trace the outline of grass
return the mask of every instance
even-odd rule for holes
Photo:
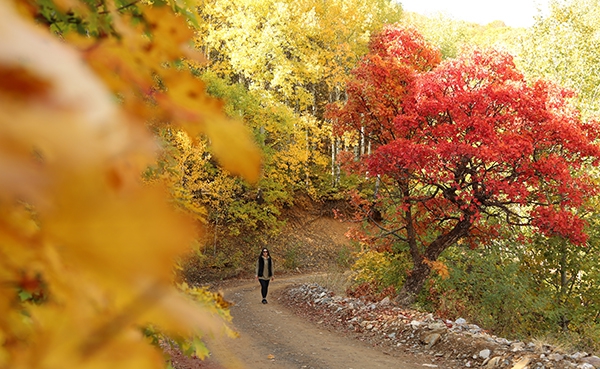
[[[342,270],[338,268],[331,268],[329,271],[316,275],[312,278],[311,278],[310,282],[319,284],[319,285],[332,291],[337,295],[343,296],[346,294],[346,290],[350,284],[349,279],[349,272]]]

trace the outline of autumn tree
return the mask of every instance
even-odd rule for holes
[[[207,91],[211,96],[225,99],[224,109],[231,118],[242,120],[252,133],[259,149],[263,152],[261,177],[254,185],[233,176],[230,172],[218,165],[218,161],[206,140],[194,140],[185,132],[169,127],[159,128],[158,133],[167,147],[158,163],[146,172],[148,179],[152,181],[160,178],[168,181],[174,197],[180,206],[204,219],[211,233],[202,249],[213,250],[212,255],[222,255],[226,258],[235,253],[232,249],[245,245],[246,249],[257,243],[263,243],[278,234],[285,220],[280,217],[282,208],[293,204],[296,192],[301,191],[317,199],[331,184],[327,175],[330,162],[315,138],[328,136],[329,132],[321,132],[317,120],[309,115],[300,116],[284,104],[264,98],[256,91],[248,91],[243,85],[232,83],[216,76],[211,71],[200,75],[207,86]]]
[[[449,58],[456,57],[460,52],[463,47],[476,45],[480,47],[504,49],[512,53],[516,53],[521,50],[521,41],[526,33],[525,29],[506,26],[503,22],[497,21],[484,25],[455,19],[441,13],[428,16],[406,12],[403,17],[402,22],[416,28],[427,40],[439,48],[444,58]]]
[[[403,10],[397,2],[386,0],[337,0],[325,1],[303,0],[204,0],[198,8],[200,16],[205,22],[199,29],[198,47],[208,55],[209,63],[208,68],[219,76],[244,85],[251,91],[257,91],[265,97],[287,105],[303,117],[298,127],[305,135],[304,142],[309,142],[307,163],[320,162],[319,154],[335,156],[341,143],[331,140],[329,123],[322,119],[325,105],[342,97],[346,79],[359,58],[366,53],[370,36],[384,24],[398,21]],[[338,184],[339,180],[333,180],[334,187]]]
[[[337,134],[359,130],[373,146],[371,154],[361,156],[355,170],[381,181],[381,190],[373,203],[378,212],[369,211],[370,219],[380,232],[379,237],[391,237],[409,249],[413,265],[402,288],[401,297],[404,302],[411,302],[420,290],[442,252],[451,245],[462,242],[475,246],[478,239],[493,238],[500,226],[529,226],[549,235],[565,237],[578,244],[585,244],[584,223],[577,213],[584,199],[595,192],[586,169],[589,164],[596,165],[600,152],[594,142],[598,135],[597,123],[582,122],[577,111],[569,103],[572,92],[545,81],[528,84],[516,67],[511,56],[503,52],[474,50],[436,65],[436,53],[416,32],[390,27],[372,39],[370,52],[354,71],[355,82],[348,85],[348,99],[342,106],[331,110]]]
[[[522,44],[519,51],[519,64],[527,76],[549,79],[578,92],[577,100],[578,106],[584,115],[597,115],[600,111],[599,95],[600,91],[599,69],[600,47],[599,33],[600,29],[600,2],[596,0],[590,1],[572,0],[563,2],[555,1],[550,2],[550,13],[546,16],[539,19],[523,38]]]
[[[331,101],[336,92],[340,93],[344,82],[359,57],[364,54],[371,33],[386,23],[397,21],[401,13],[400,5],[388,0],[367,1],[363,0],[340,1],[288,0],[281,1],[269,0],[205,0],[199,8],[199,13],[206,23],[200,30],[198,45],[209,57],[210,68],[221,76],[245,84],[249,89],[266,91],[279,101],[283,102],[300,112],[308,112],[320,117],[326,102]]]

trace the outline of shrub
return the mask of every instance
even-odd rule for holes
[[[385,251],[381,252],[373,250],[367,250],[355,253],[355,261],[351,268],[352,272],[350,276],[351,282],[351,286],[347,289],[347,294],[354,297],[363,297],[370,300],[375,300],[383,298],[386,296],[395,296],[397,288],[401,286],[411,265],[405,252],[396,254]]]

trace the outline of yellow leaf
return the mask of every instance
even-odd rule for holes
[[[427,265],[443,279],[446,279],[450,277],[447,265],[441,261],[438,260],[434,261],[424,260],[424,261]]]
[[[260,174],[261,154],[246,127],[240,122],[226,118],[223,112],[223,104],[221,100],[210,97],[205,93],[205,86],[202,81],[190,78],[183,78],[179,75],[172,74],[165,76],[164,82],[167,87],[167,93],[157,95],[156,99],[166,110],[170,111],[192,138],[201,133],[205,134],[209,139],[212,151],[220,163],[225,169],[233,174],[242,176],[251,183],[257,182]]]
[[[199,358],[203,360],[208,356],[209,352],[209,351],[203,342],[197,338],[194,338],[193,343],[195,351],[195,355]]]
[[[184,18],[173,13],[169,7],[164,6],[162,7],[148,7],[144,9],[144,14],[149,21],[149,25],[155,37],[153,37],[153,46],[149,51],[149,57],[158,59],[159,60],[163,58],[162,53],[164,53],[165,60],[174,60],[180,58],[187,47],[191,44],[194,34],[192,30],[186,23]],[[160,53],[154,57],[153,53]]]
[[[212,121],[206,123],[206,135],[210,139],[212,151],[225,169],[234,174],[240,175],[252,183],[258,181],[260,175],[261,161],[261,156],[260,152],[251,139],[247,129],[240,122],[232,121]]]
[[[229,334],[228,328],[220,317],[215,309],[211,309],[205,304],[201,310],[198,305],[190,299],[185,297],[174,289],[163,286],[150,284],[144,290],[147,292],[135,302],[140,304],[139,306],[144,308],[139,315],[134,317],[136,322],[140,324],[154,323],[164,330],[168,333],[177,333],[186,336],[190,336],[196,332],[200,332],[217,336],[224,336]]]
[[[141,279],[149,275],[167,282],[171,279],[171,268],[177,256],[187,250],[194,236],[194,228],[182,214],[177,212],[164,200],[165,192],[158,189],[142,187],[133,192],[121,195],[112,193],[108,185],[92,173],[82,173],[81,177],[72,175],[64,180],[70,182],[59,182],[58,191],[55,196],[55,205],[51,211],[41,213],[40,217],[50,240],[61,246],[64,259],[68,265],[76,265],[112,288],[120,289],[129,286],[137,286]]]

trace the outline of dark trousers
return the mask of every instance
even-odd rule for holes
[[[268,288],[270,280],[259,279],[259,281],[261,285],[261,294],[263,299],[267,298]]]

